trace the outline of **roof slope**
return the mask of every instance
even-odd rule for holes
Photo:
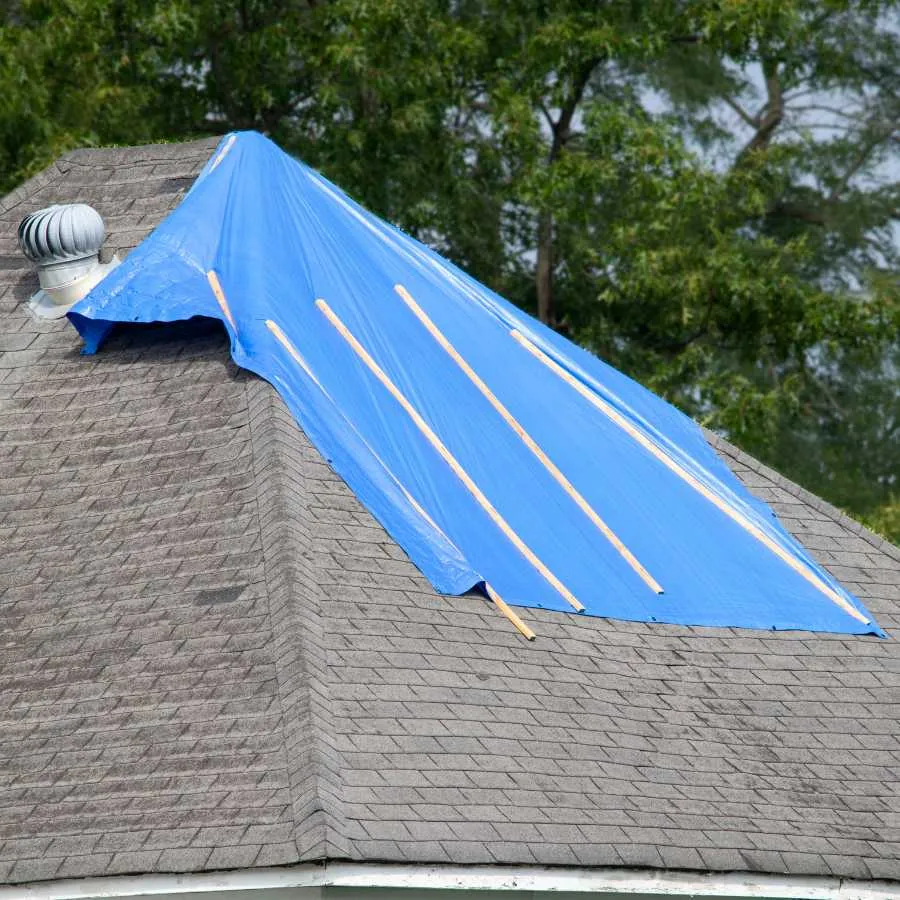
[[[23,309],[37,282],[14,243],[20,216],[50,202],[89,201],[105,216],[112,250],[132,248],[177,202],[215,145],[204,143],[72,153],[0,203],[0,834],[0,881],[13,882],[84,875],[235,868],[330,858],[400,861],[625,865],[900,879],[900,645],[895,639],[638,624],[530,610],[539,641],[528,645],[479,597],[439,597],[310,445],[270,386],[235,369],[220,330],[200,323],[121,332],[96,358],[79,357],[77,336],[65,322],[35,322]],[[722,458],[892,634],[900,623],[900,551],[723,442],[715,442]]]

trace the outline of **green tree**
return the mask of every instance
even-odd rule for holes
[[[898,357],[897,153],[900,118],[900,21],[898,0],[609,0],[215,0],[17,0],[0,19],[0,187],[7,188],[73,145],[175,139],[242,128],[260,129],[328,175],[370,207],[435,246],[491,286],[783,471],[899,538],[895,507],[900,484]]]
[[[154,60],[146,45],[135,14],[139,4],[127,2],[102,3],[97,0],[64,0],[60,2],[15,0],[7,5],[0,26],[0,191],[5,191],[74,147],[104,143],[131,143],[176,136],[165,130],[160,91],[154,81]]]

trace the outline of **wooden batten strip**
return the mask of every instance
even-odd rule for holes
[[[427,521],[431,527],[441,534],[447,542],[453,544],[431,517],[399,480],[388,468],[384,462],[351,422],[341,413],[345,421],[359,438],[386,473],[401,491],[419,515]],[[333,402],[329,394],[314,373],[309,365],[277,323],[271,320],[266,320],[266,326],[285,348],[294,360],[320,389],[329,401]]]
[[[214,171],[231,149],[236,140],[237,136],[236,134],[231,134],[222,149],[213,162],[210,168],[210,173]]]
[[[222,311],[235,333],[237,333],[237,328],[236,323],[226,299],[216,272],[212,269],[207,272],[207,278],[216,299]]]
[[[510,526],[418,412],[324,300],[319,298],[315,304],[363,362],[401,406],[417,427],[496,525],[527,560],[576,611],[583,611],[584,607],[571,592],[545,565]]]
[[[489,584],[485,583],[485,590],[488,596],[504,616],[506,616],[509,620],[526,639],[530,641],[534,640],[536,636],[534,632],[500,596],[491,588]]]
[[[266,320],[266,326],[276,338],[285,348],[294,360],[304,371],[317,386],[328,396],[329,396],[313,372],[308,364],[278,324],[271,320]]]
[[[395,290],[401,298],[437,342],[441,346],[523,442],[580,509],[652,591],[658,594],[664,593],[662,587],[588,502],[493,392],[422,309],[402,284],[396,284]]]
[[[510,335],[522,346],[576,390],[580,394],[668,468],[749,533],[779,558],[848,614],[864,624],[871,624],[868,619],[799,560],[790,555],[752,521],[712,491],[679,463],[662,450],[610,404],[575,378],[516,329],[512,329]]]
[[[363,442],[376,461],[380,464],[386,473],[401,491],[419,515],[452,546],[453,544],[427,512],[388,468],[381,458],[365,440],[352,423],[344,419]],[[266,325],[269,330],[288,352],[292,358],[330,401],[330,396],[316,376],[307,362],[277,323],[272,320],[266,320]],[[496,592],[485,583],[485,589],[488,596],[501,612],[527,640],[535,640],[535,634]]]

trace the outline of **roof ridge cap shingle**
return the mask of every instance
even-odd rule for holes
[[[59,162],[66,157],[61,157],[39,172],[29,178],[4,196],[0,197],[0,214],[4,214],[10,211],[43,188],[64,176],[65,172],[60,168]]]
[[[0,214],[5,214],[45,187],[65,176],[71,166],[89,167],[97,163],[96,156],[111,157],[113,162],[123,162],[115,156],[125,154],[132,156],[138,153],[166,149],[161,161],[177,157],[187,148],[212,152],[220,140],[219,135],[185,141],[159,142],[133,146],[84,147],[72,149],[61,155],[46,167],[20,184],[5,195],[0,196]]]
[[[126,156],[137,163],[142,154],[149,155],[151,161],[174,161],[184,156],[186,150],[202,152],[209,155],[221,140],[221,136],[210,136],[182,141],[158,142],[136,145],[118,145],[74,148],[59,158],[58,162],[85,168],[98,164],[119,163],[123,161],[121,157]]]
[[[827,501],[778,472],[709,429],[703,428],[704,435],[712,447],[723,452],[767,478],[778,487],[782,488],[802,502],[825,514],[835,522],[863,539],[875,549],[900,562],[900,548],[869,529],[861,523]]]
[[[340,773],[343,766],[339,753],[326,739],[333,732],[331,700],[323,679],[326,652],[320,613],[323,592],[312,571],[314,566],[310,523],[300,496],[304,492],[303,449],[300,431],[270,384],[251,375],[246,385],[261,537],[275,645],[273,649],[281,701],[287,767],[294,807],[295,837],[300,861],[328,858],[345,858],[349,855],[344,836]]]

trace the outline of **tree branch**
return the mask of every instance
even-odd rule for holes
[[[738,161],[755,151],[767,149],[776,130],[783,120],[785,107],[781,84],[777,70],[777,62],[773,60],[764,60],[763,65],[767,94],[767,102],[756,118],[757,124],[756,133],[738,155]]]
[[[864,142],[857,155],[837,184],[832,190],[828,198],[828,202],[836,202],[849,185],[852,179],[866,163],[876,148],[881,144],[891,139],[898,128],[898,122],[892,122],[889,128],[871,136],[869,140]]]
[[[862,115],[862,111],[848,112],[846,108],[843,109],[827,105],[819,104],[808,104],[800,106],[791,106],[791,112],[794,113],[815,111],[820,112],[824,112],[837,117],[848,119],[852,121],[859,121]]]
[[[722,99],[746,124],[755,129],[760,125],[758,119],[752,116],[739,104],[732,97],[724,96]]]
[[[798,220],[823,227],[827,227],[828,222],[824,215],[812,209],[785,202],[779,202],[771,209],[771,215],[777,215]]]
[[[552,132],[556,125],[550,112],[545,103],[541,102],[539,106],[541,112],[545,118]]]
[[[548,162],[552,164],[559,155],[570,137],[570,131],[572,120],[592,74],[601,61],[598,56],[587,61],[576,74],[573,80],[571,91],[561,107],[559,119],[554,123],[550,121],[553,137]]]

